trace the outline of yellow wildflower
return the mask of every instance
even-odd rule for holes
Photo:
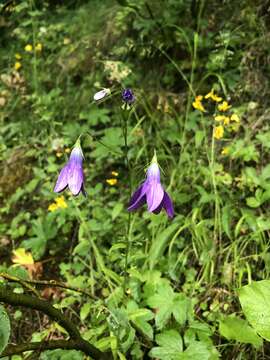
[[[34,47],[30,44],[27,44],[24,49],[26,52],[32,52],[33,48]]]
[[[117,176],[120,174],[118,172],[114,171],[111,172],[112,176],[118,177]]]
[[[213,101],[218,102],[222,101],[222,97],[217,96],[219,95],[214,94],[214,90],[212,89],[209,93],[205,95],[205,99],[211,98]]]
[[[19,248],[15,250],[14,249],[12,253],[13,253],[12,261],[14,264],[21,265],[33,265],[34,263],[34,261],[31,252],[25,252],[27,251],[23,248]]]
[[[64,196],[61,196],[56,198],[54,203],[50,204],[48,208],[48,211],[53,212],[61,208],[62,209],[67,208],[68,206],[65,200]]]
[[[199,96],[196,96],[195,100],[192,104],[194,108],[202,112],[206,112],[206,111],[201,101],[202,101],[203,97],[202,95],[197,95]]]
[[[41,52],[42,50],[42,44],[41,43],[37,43],[35,47],[35,49],[37,52]]]
[[[229,148],[228,147],[224,147],[222,150],[221,154],[223,155],[227,155],[229,152]]]
[[[224,133],[224,129],[222,125],[220,125],[214,128],[214,138],[217,139],[221,139],[223,137]]]
[[[61,197],[57,197],[55,200],[56,204],[57,204],[58,208],[66,208],[68,207],[66,202],[64,196],[59,196]]]
[[[230,108],[231,108],[231,104],[230,106],[227,101],[223,101],[222,103],[218,105],[218,110],[221,111],[225,112],[226,111]]]
[[[55,203],[53,203],[49,205],[48,210],[48,211],[53,212],[57,210],[58,208],[57,204]]]
[[[17,72],[22,66],[22,65],[18,60],[16,63],[15,61],[14,68]]]
[[[21,60],[22,56],[18,53],[17,54],[16,52],[15,57],[17,60]]]
[[[70,151],[70,148],[66,148],[65,151],[65,153],[70,153],[71,149]]]
[[[240,119],[238,115],[236,114],[232,114],[231,117],[231,121],[234,121],[238,123],[240,122]]]
[[[63,154],[62,153],[58,151],[56,154],[57,157],[61,157]]]
[[[118,180],[116,179],[106,179],[106,182],[110,185],[112,186],[116,185]]]
[[[222,122],[223,122],[224,125],[228,125],[230,122],[230,118],[228,116],[222,115],[217,115],[214,117],[215,121]]]

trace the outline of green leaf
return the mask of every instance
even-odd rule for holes
[[[129,319],[136,329],[137,329],[141,332],[148,338],[153,341],[153,330],[152,326],[146,321],[152,320],[154,318],[154,314],[148,309],[138,309],[128,314],[129,315]]]
[[[89,303],[85,303],[82,307],[80,311],[80,317],[83,322],[86,319],[90,312],[91,308],[91,304]]]
[[[261,205],[259,201],[254,197],[248,197],[246,200],[246,202],[249,207],[256,208],[260,206]]]
[[[153,242],[149,252],[149,259],[150,269],[153,269],[157,261],[162,257],[165,250],[166,246],[172,235],[176,230],[179,226],[179,224],[175,223],[173,224],[172,224],[159,234]]]
[[[182,339],[178,332],[174,330],[168,330],[156,336],[156,341],[159,346],[159,347],[153,347],[149,353],[149,356],[152,357],[163,360],[176,360],[181,359],[180,356],[183,350],[183,344]]]
[[[9,318],[5,310],[1,305],[0,307],[0,354],[2,353],[6,346],[7,346],[10,334],[10,323]]]
[[[219,330],[221,335],[227,339],[230,340],[234,340],[238,341],[242,343],[249,343],[255,346],[255,347],[259,347],[262,346],[263,342],[261,338],[257,335],[254,329],[248,325],[247,321],[244,320],[236,317],[226,317],[224,320],[220,321],[219,326]]]
[[[208,350],[208,345],[205,343],[200,341],[195,341],[183,352],[185,353],[180,354],[178,358],[180,360],[207,360],[218,359],[218,355],[216,352]]]
[[[183,325],[187,319],[188,314],[189,302],[184,294],[176,294],[168,283],[162,283],[155,295],[151,296],[146,300],[148,305],[152,308],[157,309],[155,320],[158,329],[163,329],[166,324],[173,314],[176,321],[181,325]]]
[[[261,280],[263,281],[254,282],[239,289],[239,299],[244,313],[246,317],[249,322],[254,328],[256,332],[266,340],[270,341],[270,280]]]

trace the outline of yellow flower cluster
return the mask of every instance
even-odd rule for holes
[[[192,104],[194,108],[202,112],[206,112],[206,111],[202,103],[203,96],[201,95],[199,95],[195,97],[195,101]]]
[[[111,171],[111,175],[115,177],[116,178],[112,178],[106,179],[106,183],[110,185],[111,186],[113,186],[117,184],[118,180],[116,177],[118,177],[119,173],[115,171]]]
[[[239,116],[235,113],[229,115],[225,114],[232,106],[225,100],[221,97],[216,94],[213,89],[205,96],[201,95],[197,95],[194,102],[192,104],[194,108],[202,112],[207,112],[202,102],[204,98],[207,100],[209,99],[217,103],[217,109],[220,113],[214,116],[215,121],[219,122],[220,124],[214,127],[213,135],[215,139],[219,139],[223,138],[224,134],[224,126],[230,125],[229,130],[236,131],[239,129],[240,124],[240,120]],[[234,124],[231,123],[234,122]]]
[[[224,135],[224,130],[223,126],[230,126],[228,130],[236,131],[239,129],[240,123],[240,117],[235,113],[226,115],[222,114],[218,114],[214,116],[215,121],[216,121],[223,124],[214,127],[214,137],[217,139],[221,139]],[[231,104],[230,106],[227,101],[223,101],[218,107],[218,110],[224,112],[231,108]],[[223,150],[222,154],[225,155],[225,153]]]
[[[35,46],[35,51],[37,52],[41,52],[43,47],[41,43],[37,43]],[[33,50],[33,45],[29,44],[27,44],[24,49],[27,52],[32,52]]]
[[[64,196],[61,196],[56,198],[54,203],[50,204],[48,208],[48,211],[53,212],[59,209],[63,209],[68,207],[68,206],[65,200]]]
[[[19,53],[16,53],[15,56],[16,62],[14,64],[14,68],[17,72],[18,71],[21,69],[22,65],[23,64],[19,61],[23,58],[22,57]],[[27,44],[24,48],[25,52],[31,53],[33,50],[33,46],[31,44]],[[41,52],[43,48],[43,47],[41,43],[37,43],[35,46],[35,51],[37,52]]]
[[[222,101],[222,97],[220,97],[214,93],[214,92],[213,88],[209,93],[205,95],[205,99],[209,99],[209,98],[216,102],[218,102]]]

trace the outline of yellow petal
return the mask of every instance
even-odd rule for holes
[[[221,139],[223,137],[224,133],[224,129],[222,125],[215,127],[214,130],[214,138],[219,139]]]
[[[34,261],[31,252],[25,252],[27,251],[23,248],[19,248],[15,250],[13,250],[12,254],[13,252],[12,262],[16,264],[23,265],[30,265],[34,264]]]
[[[117,184],[117,179],[106,179],[106,181],[109,185],[113,186]]]
[[[27,44],[24,49],[25,49],[26,52],[32,52],[33,48],[34,47],[30,44]]]
[[[236,114],[232,114],[231,117],[231,121],[234,121],[238,123],[240,122],[240,119],[238,115]]]

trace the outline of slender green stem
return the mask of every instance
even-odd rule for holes
[[[219,248],[220,244],[221,237],[220,220],[220,209],[219,196],[216,183],[215,170],[215,144],[214,131],[214,127],[213,129],[212,135],[211,152],[210,167],[211,171],[212,183],[213,188],[215,197],[215,204],[214,225],[214,242]]]
[[[130,164],[128,156],[128,124],[129,114],[127,117],[127,111],[123,109],[122,115],[123,113],[122,120],[122,126],[124,142],[124,156],[128,173],[129,191],[129,196],[131,196],[132,190],[132,186],[131,171]],[[126,242],[125,257],[124,278],[123,288],[125,293],[127,284],[127,280],[128,258],[129,254],[131,245],[130,240],[130,235],[131,217],[131,213],[129,213],[128,217],[128,221],[126,231]]]

